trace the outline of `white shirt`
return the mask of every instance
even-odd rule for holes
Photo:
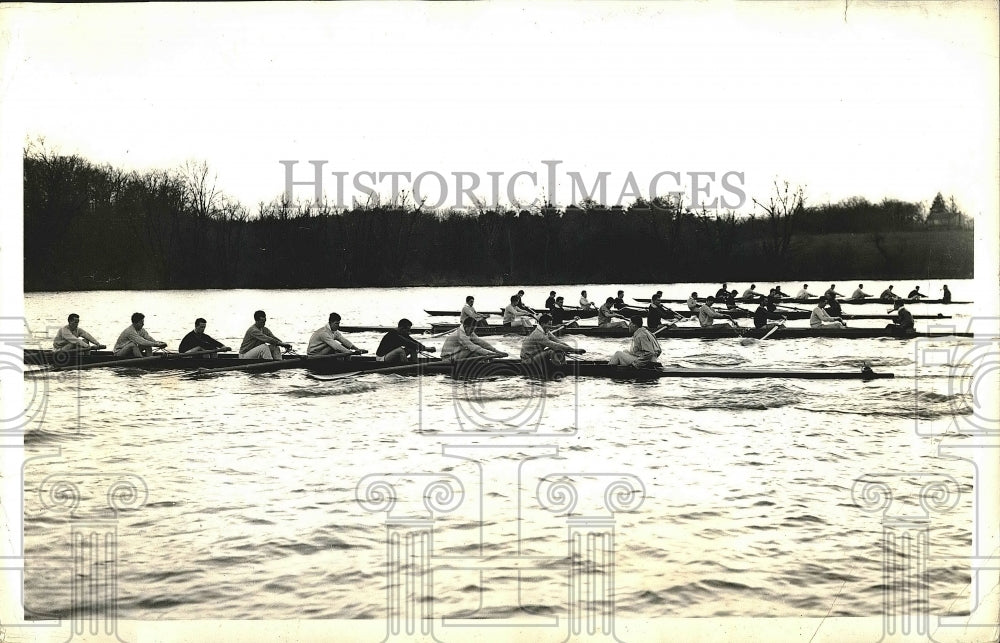
[[[808,292],[805,288],[803,288],[796,294],[795,298],[798,299],[804,299],[812,297],[812,294]]]

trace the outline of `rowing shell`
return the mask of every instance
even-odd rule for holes
[[[582,319],[597,317],[598,311],[594,309],[583,310],[579,309],[563,308],[568,317],[579,317]],[[432,310],[423,311],[429,316],[443,316],[458,317],[461,315],[460,311]],[[480,314],[495,315],[498,313],[487,312]],[[498,315],[503,315],[505,311],[501,310]],[[543,313],[548,311],[542,310]]]
[[[733,378],[853,379],[860,380],[892,378],[894,374],[865,371],[718,368],[637,368],[610,366],[606,362],[592,361],[569,361],[561,366],[545,365],[541,371],[534,367],[527,367],[520,360],[504,359],[455,365],[439,360],[422,360],[407,372],[412,375],[431,374],[444,374],[462,378],[484,378],[508,376],[521,376],[548,379],[558,379],[564,377],[597,377],[632,380],[686,377]],[[347,373],[377,372],[386,369],[386,364],[370,356],[336,360],[303,361],[301,357],[287,357],[282,361],[256,360],[240,360],[235,354],[222,354],[215,358],[192,356],[181,357],[169,355],[138,367],[129,365],[106,351],[95,351],[89,354],[75,356],[75,363],[112,368],[128,368],[146,370],[172,370],[195,371],[202,368],[261,365],[278,370],[287,367],[309,371],[316,379]],[[52,351],[25,349],[25,363],[29,365],[51,365],[53,357]],[[394,372],[399,372],[399,367],[392,367]]]
[[[777,330],[769,339],[836,338],[849,339],[882,338],[910,339],[920,337],[973,337],[971,332],[919,332],[902,335],[883,328],[873,328],[851,327],[839,329],[790,328],[785,327]],[[675,328],[662,330],[657,333],[657,338],[680,339],[720,339],[738,337],[762,338],[767,332],[766,328],[759,328],[717,326],[708,328],[679,326]],[[632,336],[627,328],[605,328],[590,326],[564,328],[560,333],[591,337],[622,338]],[[515,335],[526,335],[531,329],[500,326],[481,326],[476,328],[476,334],[480,336]],[[437,333],[455,329],[455,325],[443,324],[432,324],[431,331]]]
[[[840,304],[867,305],[871,305],[876,304],[885,306],[889,306],[893,305],[894,301],[886,301],[879,298],[868,298],[864,299],[837,299]],[[955,305],[972,304],[972,301],[955,301],[945,302],[939,299],[903,299],[899,301],[909,304],[930,304]],[[815,304],[819,302],[819,298],[786,298],[782,297],[777,303],[782,304]],[[686,303],[688,299],[661,299],[661,303],[672,303],[679,304]],[[637,302],[648,303],[652,300],[648,298],[633,298]],[[737,301],[741,303],[754,303],[757,301],[751,302],[738,298]],[[696,301],[704,302],[704,298],[700,298]]]

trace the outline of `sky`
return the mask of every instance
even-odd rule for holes
[[[410,172],[398,185],[409,190],[417,174],[434,172],[445,178],[444,195],[435,174],[427,174],[417,186],[431,204],[456,205],[459,188],[453,172],[469,172],[481,180],[475,194],[490,203],[494,192],[488,172],[499,173],[497,200],[508,201],[508,184],[515,172],[537,173],[516,177],[510,193],[524,203],[543,197],[562,205],[583,197],[569,173],[576,172],[585,191],[606,171],[606,203],[649,196],[651,178],[662,172],[656,191],[682,190],[689,204],[699,184],[698,203],[749,210],[753,198],[766,199],[775,180],[804,188],[808,203],[823,203],[859,195],[875,201],[888,197],[928,203],[939,190],[973,216],[997,213],[998,34],[995,3],[752,3],[736,4],[674,2],[657,4],[305,4],[26,6],[0,9],[4,50],[2,108],[9,141],[44,138],[48,149],[130,169],[175,169],[188,160],[207,161],[222,192],[252,208],[286,192],[284,160],[294,160],[293,181],[314,181],[310,160],[323,160],[323,195],[331,202],[368,197],[352,183],[391,195],[390,172]],[[313,198],[314,186],[292,186],[297,199]],[[552,183],[545,161],[559,161]],[[339,191],[334,171],[347,174]]]

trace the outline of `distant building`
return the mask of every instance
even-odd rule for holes
[[[929,213],[926,220],[926,225],[934,227],[958,227],[962,224],[961,217],[958,213],[944,211],[938,211]]]

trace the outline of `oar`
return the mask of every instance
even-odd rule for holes
[[[288,368],[294,368],[310,362],[320,361],[328,359],[340,359],[355,355],[361,354],[361,351],[351,351],[351,352],[326,355],[308,355],[288,360],[271,360],[249,364],[208,369],[202,368],[192,373],[191,376],[198,376],[217,373],[235,371],[244,371],[251,372],[257,370],[282,370]]]
[[[445,331],[435,334],[430,335],[429,338],[437,338],[449,334],[459,328],[461,328],[462,324],[455,325],[457,326],[452,327]]]
[[[768,339],[771,335],[775,333],[778,329],[783,327],[786,320],[783,317],[781,322],[777,324],[761,338],[761,341]]]
[[[371,374],[380,374],[399,373],[420,368],[428,364],[446,363],[452,365],[457,365],[475,361],[479,361],[493,359],[493,357],[479,356],[453,361],[447,361],[442,359],[432,360],[410,364],[382,368],[357,371],[332,375],[323,375],[309,374],[311,378],[323,381],[336,381],[360,375]]]

